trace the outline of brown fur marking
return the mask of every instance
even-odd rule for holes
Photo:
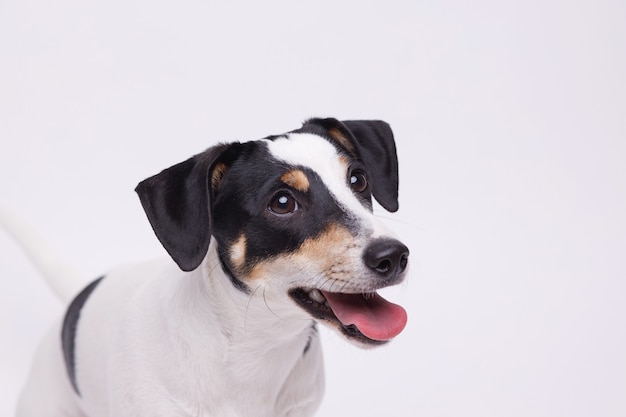
[[[243,233],[235,243],[231,245],[229,252],[230,256],[230,260],[235,268],[241,270],[245,263],[246,257],[246,249],[247,241],[246,237]]]
[[[325,275],[331,280],[338,282],[348,281],[352,276],[353,272],[355,255],[354,250],[360,250],[354,236],[345,227],[335,224],[330,224],[324,232],[316,237],[305,240],[301,246],[293,252],[278,256],[272,259],[265,260],[251,266],[247,279],[254,280],[266,277],[272,277],[278,271],[286,271],[290,274],[297,274],[298,265],[306,265],[307,268],[314,267],[317,272]]]
[[[216,190],[218,187],[227,170],[227,168],[226,164],[220,162],[216,164],[213,170],[211,178],[211,186],[213,190]]]
[[[305,173],[300,170],[295,169],[285,173],[281,177],[281,181],[289,186],[294,188],[302,192],[307,192],[309,188],[310,184],[308,178]]]
[[[354,147],[350,139],[345,136],[338,128],[332,128],[328,130],[328,135],[341,145],[351,153],[354,155],[355,151]]]

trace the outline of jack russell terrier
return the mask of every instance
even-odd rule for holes
[[[19,417],[230,417],[311,417],[322,399],[324,384],[322,354],[316,323],[327,325],[361,347],[383,345],[404,329],[407,318],[405,310],[379,296],[376,290],[400,283],[406,275],[409,251],[372,213],[372,197],[391,213],[398,209],[398,165],[394,139],[389,125],[381,121],[340,121],[333,119],[310,119],[295,131],[254,141],[217,145],[139,183],[136,190],[154,232],[173,260],[123,267],[91,283],[73,298],[65,314],[41,344],[17,408]]]

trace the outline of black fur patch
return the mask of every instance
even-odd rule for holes
[[[81,291],[74,299],[69,306],[64,319],[62,328],[61,337],[62,346],[67,372],[74,389],[80,396],[80,393],[77,385],[75,363],[75,342],[78,322],[82,308],[93,291],[104,277],[100,277],[94,281]]]
[[[218,255],[223,272],[229,277],[231,282],[235,288],[247,294],[251,294],[251,291],[248,285],[247,285],[242,281],[231,271],[229,267],[229,263],[224,260],[224,257],[227,255],[218,250]]]
[[[355,156],[364,166],[372,185],[372,191],[375,198],[387,211],[394,212],[398,210],[398,165],[396,148],[392,130],[387,123],[379,120],[351,120],[339,122],[335,119],[316,119],[309,120],[299,129],[292,132],[297,133],[312,133],[330,140],[338,149],[342,149],[348,155]],[[332,139],[331,130],[335,130],[339,135],[347,140],[348,144]]]
[[[143,207],[156,235],[169,254],[183,271],[192,271],[198,267],[206,255],[212,235],[218,241],[222,263],[232,277],[240,278],[244,260],[247,264],[296,249],[303,241],[318,235],[332,223],[350,227],[349,215],[343,212],[329,194],[316,174],[302,167],[290,166],[271,157],[266,141],[216,145],[141,182],[136,188]],[[301,128],[291,132],[318,135],[333,144],[347,165],[346,180],[356,171],[367,176],[366,188],[355,193],[365,207],[371,210],[372,195],[388,211],[398,210],[397,192],[398,184],[397,159],[393,134],[388,124],[375,120],[339,121],[335,119],[309,119]],[[294,198],[302,209],[289,222],[263,217],[270,202],[264,199],[277,197],[278,192],[285,193],[281,198]],[[242,236],[246,239],[245,259],[240,259],[236,268],[228,264],[227,249]],[[284,190],[291,185],[280,178],[289,170],[302,170],[307,180],[306,187],[293,184],[292,190]],[[275,141],[289,136],[289,134],[267,136],[266,140]],[[298,230],[286,223],[303,226]],[[309,156],[302,154],[303,162]]]
[[[318,336],[317,324],[314,320],[313,322],[310,329],[310,333],[306,344],[303,352],[303,356],[305,356],[308,352],[309,351],[314,338]]]
[[[355,229],[354,220],[337,203],[317,173],[306,167],[289,165],[272,157],[266,144],[259,142],[249,142],[242,145],[246,150],[233,162],[223,180],[219,190],[215,192],[212,212],[213,224],[213,236],[218,242],[221,262],[230,275],[245,275],[256,263],[265,260],[297,250],[305,240],[318,236],[332,224],[339,224],[350,230]],[[289,217],[274,216],[267,208],[275,194],[285,190],[298,201],[298,210]],[[281,176],[295,168],[305,173],[311,185],[305,192],[287,185],[281,180]],[[243,235],[246,240],[245,264],[238,267],[230,264],[229,249]],[[234,285],[240,289],[241,285]]]

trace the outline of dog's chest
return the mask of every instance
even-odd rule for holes
[[[77,356],[80,360],[78,369],[82,400],[88,403],[92,416],[131,416],[142,415],[165,416],[252,416],[265,417],[312,415],[321,400],[323,389],[323,365],[319,341],[313,329],[307,327],[287,343],[278,342],[286,328],[275,323],[275,334],[255,322],[254,305],[245,324],[234,322],[228,325],[234,330],[227,336],[218,326],[218,316],[225,314],[215,304],[214,298],[225,300],[228,296],[217,286],[209,296],[202,289],[203,281],[193,274],[177,278],[169,268],[164,274],[150,274],[153,268],[146,268],[148,279],[139,279],[136,270],[121,271],[105,277],[84,309],[80,324]],[[125,294],[125,307],[115,315],[103,312],[102,307],[119,301],[121,294]],[[214,281],[231,286],[224,276]],[[120,336],[111,340],[105,336],[114,333]],[[88,375],[80,371],[86,366],[91,370]],[[240,291],[229,291],[236,296],[241,296]],[[240,313],[235,313],[235,317],[246,317]]]

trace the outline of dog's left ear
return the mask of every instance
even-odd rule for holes
[[[185,161],[164,170],[160,173],[144,180],[135,189],[150,223],[157,237],[169,254],[182,270],[191,271],[198,267],[207,253],[211,236],[210,199],[212,173],[220,156],[229,147],[226,145],[218,145]]]
[[[372,186],[372,194],[385,209],[391,212],[397,211],[399,207],[398,200],[398,191],[399,181],[397,153],[393,133],[390,127],[386,122],[378,120],[350,120],[341,122],[352,134],[356,140],[355,144],[357,152],[369,171],[370,175],[368,179]]]

